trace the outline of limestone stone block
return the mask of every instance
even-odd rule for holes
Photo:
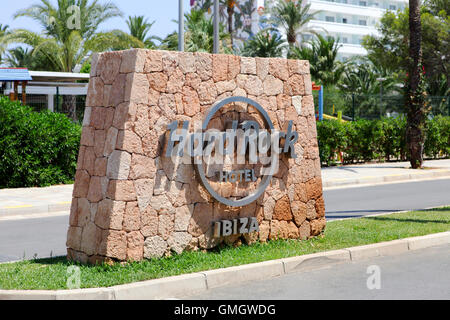
[[[144,257],[148,259],[157,258],[164,256],[168,247],[167,243],[164,239],[159,236],[152,236],[154,237],[150,237],[145,240],[144,249]]]
[[[213,78],[214,82],[224,81],[227,80],[228,76],[228,56],[226,55],[218,54],[214,54],[212,57],[213,69]]]
[[[274,76],[284,81],[288,80],[289,76],[289,73],[287,65],[287,61],[286,59],[278,58],[271,58],[269,64],[269,73]]]
[[[171,250],[175,251],[177,254],[181,254],[186,247],[188,246],[192,239],[192,235],[186,232],[175,232],[168,238],[167,243]]]
[[[241,57],[241,73],[245,74],[249,74],[256,75],[257,73],[256,61],[255,58],[247,57]]]
[[[140,232],[138,231],[134,231],[127,233],[127,260],[130,261],[139,261],[143,259],[144,251],[144,238]]]
[[[116,150],[109,156],[107,168],[107,178],[115,180],[127,180],[129,176],[130,169],[131,163],[131,156],[128,152]]]
[[[269,75],[265,78],[264,83],[264,93],[269,96],[273,95],[277,95],[283,93],[283,81],[271,75]]]

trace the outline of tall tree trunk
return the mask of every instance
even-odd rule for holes
[[[423,161],[423,149],[425,138],[425,101],[423,83],[422,55],[421,44],[421,29],[420,6],[420,0],[409,0],[409,24],[410,38],[409,59],[408,82],[405,92],[406,96],[405,98],[407,114],[407,126],[406,135],[410,159],[411,167],[415,169],[422,167]]]
[[[233,1],[228,1],[227,9],[228,27],[228,31],[230,35],[231,43],[231,47],[233,48],[234,41],[233,40],[233,23],[234,9],[234,5]]]
[[[63,98],[62,108],[62,112],[75,122],[79,119],[77,119],[76,106],[76,96],[72,95],[64,95]]]

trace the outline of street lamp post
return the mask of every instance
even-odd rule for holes
[[[183,0],[179,0],[179,21],[178,40],[178,51],[184,51],[184,17]]]
[[[219,54],[219,0],[214,0],[214,38],[213,53],[217,54],[218,52]]]

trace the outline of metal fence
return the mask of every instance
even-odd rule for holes
[[[406,114],[405,109],[404,95],[368,95],[346,94],[324,94],[324,113],[330,115],[336,115],[338,111],[342,111],[343,115],[350,119],[378,119],[382,117],[394,117]],[[445,115],[450,116],[450,96],[430,96],[427,98],[429,109],[429,116]],[[318,104],[318,92],[313,92],[316,107]]]
[[[53,102],[49,101],[49,95],[27,94],[26,97],[26,104],[32,108],[35,112],[41,112],[47,110],[51,110],[55,112],[68,114],[68,108],[75,108],[76,118],[78,122],[82,122],[84,115],[86,96],[79,96],[57,95],[53,96]],[[20,93],[17,98],[22,102],[22,96]],[[3,92],[0,92],[0,95],[3,95]]]
[[[68,105],[72,105],[75,109],[76,117],[77,121],[81,123],[83,120],[85,108],[86,98],[86,96],[65,96],[61,95],[59,96],[55,96],[54,99],[54,111],[57,112],[61,113],[68,114],[68,113],[67,109],[71,106]]]

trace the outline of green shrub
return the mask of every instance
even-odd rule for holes
[[[347,140],[346,129],[342,124],[337,121],[323,121],[318,123],[317,127],[318,135],[318,141],[320,156],[323,162],[325,162],[328,166],[334,162],[335,153],[339,150],[345,150],[347,144]]]
[[[71,122],[65,115],[46,111],[42,112],[34,112],[29,106],[23,106],[17,102],[12,102],[5,98],[0,98],[0,188],[34,187],[51,185],[71,182],[74,177],[82,127]]]
[[[378,120],[360,120],[353,122],[340,122],[336,120],[327,120],[317,123],[317,127],[320,157],[323,164],[328,165],[333,164],[336,158],[336,151],[343,151],[344,163],[364,162],[375,160],[405,160],[407,155],[406,138],[406,120],[401,117],[398,118],[389,118]],[[424,156],[430,158],[448,157],[450,154],[450,117],[438,116],[427,121],[426,138],[424,149]]]
[[[400,117],[398,118],[391,118],[383,119],[383,121],[379,121],[383,128],[383,139],[380,146],[380,152],[386,161],[388,161],[394,158],[397,159],[405,159],[406,153],[406,122],[404,118]]]
[[[426,141],[424,147],[424,151],[426,155],[431,157],[436,158],[443,156],[449,156],[450,152],[450,122],[449,117],[440,116],[436,116],[436,117],[427,121]]]

